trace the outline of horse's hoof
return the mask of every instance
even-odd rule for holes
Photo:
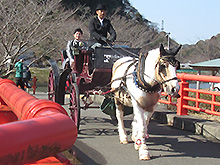
[[[139,149],[139,159],[142,160],[150,160],[151,159],[149,154],[147,146],[144,144],[143,143]]]
[[[120,144],[128,144],[128,140],[126,139],[124,140],[121,141],[120,139]]]
[[[139,158],[139,160],[150,160],[151,159],[149,155],[140,155]]]

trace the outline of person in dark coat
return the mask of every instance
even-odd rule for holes
[[[29,67],[25,66],[23,66],[23,71],[24,69],[23,76],[23,81],[25,85],[27,88],[31,88],[31,86],[29,82],[31,79],[31,73],[29,69]]]
[[[116,33],[109,19],[105,18],[106,14],[107,7],[105,5],[101,4],[99,4],[96,9],[96,14],[98,15],[94,17],[90,20],[89,24],[90,38],[90,44],[93,49],[98,46],[99,47],[102,45],[107,45],[107,43],[111,43],[115,41],[116,39]],[[107,35],[109,32],[110,36],[109,40],[107,39]]]

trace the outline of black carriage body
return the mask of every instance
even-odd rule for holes
[[[88,90],[94,89],[96,86],[102,87],[106,86],[111,80],[112,74],[112,69],[114,62],[118,60],[120,58],[128,56],[133,57],[137,57],[139,53],[140,49],[141,48],[112,48],[100,47],[95,48],[94,57],[92,61],[93,69],[95,69],[95,74],[94,72],[92,83],[88,84],[86,84],[82,79],[79,85],[79,90],[81,94]]]
[[[79,92],[80,94],[84,94],[85,92],[86,91],[94,89],[101,87],[105,87],[111,80],[112,74],[110,71],[106,70],[99,70],[94,73],[92,83],[85,83],[85,82],[82,78],[81,80],[78,86],[79,86]]]
[[[81,78],[80,82],[77,84],[79,89],[79,94],[84,94],[85,92],[86,91],[94,89],[97,87],[103,87],[107,85],[111,80],[112,74],[112,67],[115,61],[116,61],[120,58],[128,56],[133,57],[137,57],[138,53],[139,55],[140,48],[113,48],[99,47],[95,49],[95,52],[89,52],[85,50],[82,51],[81,54],[74,57],[76,62],[76,63],[75,67],[77,72],[76,77],[80,77],[80,73],[85,72],[84,69],[84,65],[87,65],[85,61],[85,56],[89,56],[88,64],[88,68],[87,68],[90,75],[94,70],[93,78],[91,83],[86,83],[84,79],[85,78]],[[64,104],[64,100],[66,81],[70,77],[67,75],[72,74],[70,67],[64,70],[60,73],[58,67],[55,62],[52,63],[50,62],[53,71],[55,90],[55,101],[61,104]],[[66,51],[62,49],[61,54],[61,61],[63,61],[67,58]]]
[[[139,55],[140,48],[109,48],[99,47],[95,49],[95,56],[94,67],[97,69],[112,69],[114,62],[120,58],[128,56],[133,57],[137,57],[138,53]]]

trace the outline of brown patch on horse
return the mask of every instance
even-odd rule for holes
[[[160,96],[157,92],[155,93],[146,94],[146,96],[143,96],[137,99],[137,101],[138,105],[146,111],[151,112],[153,112],[154,109],[153,108],[157,103],[160,97]]]

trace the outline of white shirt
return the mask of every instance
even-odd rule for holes
[[[99,20],[101,24],[102,27],[103,25],[103,20],[105,19],[101,19],[98,17]]]

